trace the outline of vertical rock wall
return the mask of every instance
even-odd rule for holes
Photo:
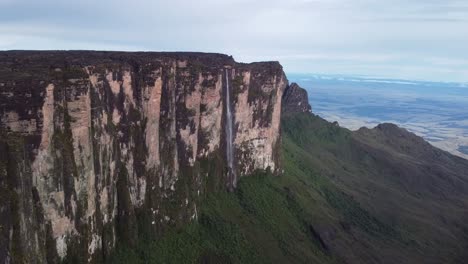
[[[244,64],[237,63],[230,57],[218,54],[188,53],[59,52],[0,52],[0,261],[22,261],[30,263],[56,262],[60,260],[87,262],[98,262],[107,258],[120,240],[134,245],[142,234],[157,236],[169,226],[179,226],[197,217],[197,208],[207,193],[226,189],[228,183],[225,150],[225,106],[223,102],[223,71],[229,70],[234,120],[234,150],[236,174],[241,177],[258,170],[279,171],[279,128],[282,94],[287,81],[280,65],[275,62]]]

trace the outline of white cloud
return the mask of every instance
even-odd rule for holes
[[[468,81],[465,62],[468,58],[468,2],[456,0],[441,1],[431,0],[392,0],[386,1],[364,0],[229,0],[219,1],[215,0],[193,1],[184,0],[164,1],[136,0],[132,1],[114,0],[93,1],[25,0],[0,0],[0,49],[37,49],[45,46],[51,49],[68,49],[75,48],[141,50],[190,50],[230,53],[240,60],[280,60],[288,71],[342,73],[356,73],[399,77],[415,74],[415,78],[442,80]]]

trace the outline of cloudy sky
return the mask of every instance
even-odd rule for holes
[[[288,72],[367,75],[379,77],[445,81],[468,82],[468,0],[251,0],[165,0],[126,0],[82,0],[78,1],[56,0],[0,0],[0,50],[19,49],[75,49],[169,51],[198,51],[227,53],[234,56],[237,61],[279,60]]]

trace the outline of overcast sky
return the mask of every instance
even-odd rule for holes
[[[279,60],[288,72],[302,73],[355,74],[383,77],[425,80],[468,82],[468,0],[227,0],[169,0],[165,1],[153,0],[75,0],[0,0],[0,50],[19,49],[73,49],[169,51],[199,51],[227,53],[234,56],[237,61]]]

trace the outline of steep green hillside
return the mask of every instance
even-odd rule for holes
[[[284,174],[277,177],[270,175],[259,175],[243,178],[235,192],[231,193],[222,192],[209,196],[198,211],[198,221],[180,230],[173,230],[160,238],[141,240],[137,250],[127,249],[122,242],[113,259],[115,263],[145,262],[156,263],[431,263],[461,263],[468,258],[468,184],[468,162],[436,149],[414,135],[393,125],[385,124],[371,130],[363,129],[357,132],[352,132],[307,113],[286,116],[283,121],[283,152]]]

